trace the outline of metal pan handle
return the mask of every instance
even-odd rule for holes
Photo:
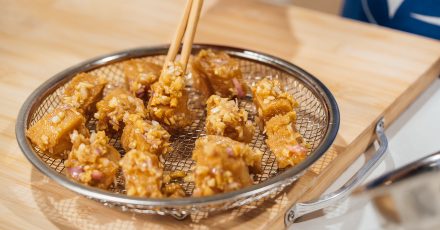
[[[334,205],[348,197],[352,192],[358,186],[374,171],[380,163],[386,156],[388,146],[388,142],[384,132],[385,119],[383,117],[376,126],[376,133],[378,141],[381,146],[370,160],[348,181],[338,190],[332,193],[324,195],[315,199],[302,203],[298,203],[292,206],[285,215],[285,223],[286,227],[292,223],[298,218],[306,214]]]

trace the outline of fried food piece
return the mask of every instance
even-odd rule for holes
[[[244,154],[246,154],[246,145],[242,143],[230,147],[208,142],[207,144],[200,146],[193,151],[193,159],[197,161],[195,171],[194,169],[195,187],[193,196],[197,197],[213,195],[236,190],[253,185],[253,179],[252,179],[244,159]]]
[[[284,115],[292,111],[300,105],[296,102],[291,94],[282,91],[282,87],[280,81],[276,79],[271,81],[267,79],[264,79],[256,85],[257,86],[252,88],[254,105],[258,116],[255,121],[260,125],[261,132],[262,130],[263,132],[266,122],[276,115]]]
[[[69,134],[76,130],[85,137],[89,137],[89,132],[85,126],[85,119],[76,109],[69,105],[61,105],[41,119],[33,126],[27,130],[26,135],[43,153],[50,156],[55,159],[66,159],[70,150],[72,149],[72,144],[70,140]]]
[[[240,98],[246,95],[250,91],[243,79],[242,73],[237,62],[224,52],[213,53],[211,49],[205,50],[202,49],[199,54],[197,59],[193,62],[190,63],[193,71],[194,83],[194,87],[200,91],[204,100],[212,95],[217,95],[223,98],[230,98],[236,97]]]
[[[165,188],[163,189],[163,193],[165,197],[172,198],[178,198],[185,197],[185,193],[180,184],[178,183],[172,183],[165,185]]]
[[[75,108],[84,116],[86,120],[89,120],[97,110],[96,105],[98,101],[102,100],[103,96],[103,90],[107,82],[106,78],[94,76],[90,74],[84,73],[80,73],[73,78],[67,87],[63,95],[62,103],[66,105],[70,105]]]
[[[125,90],[124,89],[116,88],[108,95],[102,100],[97,103],[98,112],[94,114],[94,118],[98,119],[97,130],[104,131],[108,133],[113,133],[117,132],[121,134],[125,125],[122,118],[127,117],[131,114],[137,114],[143,119],[145,119],[147,115],[147,111],[141,99],[137,98],[132,94]]]
[[[274,117],[269,120],[266,125],[268,138],[266,142],[270,149],[274,154],[279,168],[284,168],[290,165],[294,166],[294,165],[298,164],[305,159],[306,155],[307,148],[310,148],[296,128],[295,124],[296,116],[296,112],[291,112],[282,116],[280,115]]]
[[[184,87],[185,87],[183,70],[180,63],[176,61],[177,62],[168,62],[165,70],[160,77],[159,81],[152,86],[152,96],[149,101],[148,108],[150,119],[157,121],[171,134],[181,130],[192,123],[193,113],[188,108],[188,94]]]
[[[146,197],[163,197],[163,194],[161,192],[162,182],[162,178],[163,172],[161,168],[162,167],[156,155],[150,153],[145,151],[141,151],[134,149],[125,154],[120,163],[125,179],[125,187],[127,191],[127,195],[131,196]]]
[[[208,99],[207,104],[206,132],[209,135],[216,135],[228,137],[234,140],[246,143],[251,143],[255,130],[255,128],[250,120],[248,120],[248,113],[243,109],[239,109],[237,103],[231,100],[229,102],[227,98],[221,98],[217,95],[213,95]]]
[[[80,134],[76,130],[70,135],[73,145],[72,151],[69,153],[69,157],[65,164],[67,168],[67,177],[83,184],[98,188],[107,190],[112,183],[116,181],[116,176],[119,166],[119,162],[121,158],[120,153],[113,147],[108,144],[109,139],[106,137],[105,132],[101,131],[97,133],[92,133],[91,137],[87,138]]]
[[[226,149],[220,146],[212,144],[209,144],[204,146],[202,155],[198,157],[196,171],[195,188],[193,194],[194,197],[208,196],[236,190],[251,186],[253,182],[248,170],[242,170],[246,168],[243,160],[239,157],[229,157]]]
[[[180,102],[176,108],[172,108],[168,105],[159,105],[151,106],[151,97],[148,106],[148,110],[150,115],[150,119],[157,121],[166,130],[171,134],[179,131],[192,123],[193,118],[193,114],[188,108],[188,94],[185,89],[182,93],[182,98],[180,98]]]
[[[161,71],[162,67],[151,62],[143,61],[132,59],[124,62],[124,70],[126,85],[130,92],[135,94],[139,98],[143,100],[148,101],[150,94],[148,91],[150,90],[152,84],[158,81]]]
[[[243,147],[244,153],[243,151],[242,157],[246,164],[249,168],[250,173],[258,174],[262,174],[263,172],[261,164],[262,157],[263,155],[261,151],[252,149],[242,143],[231,139],[231,138],[214,135],[207,135],[197,139],[195,149],[198,149],[205,145],[209,143],[220,145],[224,147],[232,147],[237,145],[241,145],[246,147]]]
[[[163,158],[167,151],[172,151],[169,141],[170,136],[168,132],[161,127],[158,122],[154,121],[144,120],[140,115],[136,114],[132,114],[124,119],[124,123],[126,124],[121,137],[121,143],[126,152],[135,149],[142,151],[147,151],[158,156],[159,158]]]

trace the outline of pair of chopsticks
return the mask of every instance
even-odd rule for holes
[[[182,39],[184,34],[186,34],[183,45],[180,58],[180,62],[183,68],[183,72],[185,72],[189,57],[191,53],[192,46],[201,10],[203,4],[203,0],[187,0],[184,12],[182,16],[177,30],[172,42],[166,58],[165,63],[167,63],[170,61],[174,61],[179,50]]]

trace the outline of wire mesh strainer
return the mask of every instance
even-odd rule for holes
[[[176,218],[186,216],[189,212],[223,210],[239,206],[278,192],[304,174],[326,151],[330,146],[335,138],[339,127],[339,113],[337,105],[329,90],[319,81],[308,73],[292,64],[277,58],[256,52],[235,48],[221,46],[194,44],[192,51],[193,55],[198,53],[202,49],[210,48],[216,51],[221,51],[225,52],[238,61],[245,80],[249,85],[253,85],[263,78],[280,79],[286,91],[292,94],[300,105],[296,124],[301,134],[312,147],[308,152],[305,160],[293,168],[286,170],[279,169],[272,154],[265,143],[266,136],[260,131],[255,132],[253,140],[249,145],[254,148],[258,148],[264,153],[262,163],[264,174],[254,176],[255,185],[244,189],[212,196],[195,198],[191,196],[195,184],[186,182],[181,179],[175,179],[170,182],[179,182],[186,193],[187,197],[175,199],[163,198],[146,198],[130,197],[125,195],[124,182],[120,172],[116,184],[106,191],[86,186],[71,180],[64,176],[65,170],[63,160],[56,160],[44,154],[26,138],[25,133],[27,129],[33,125],[61,102],[62,95],[68,83],[79,72],[89,72],[99,76],[103,76],[109,80],[109,84],[103,94],[116,87],[125,88],[123,69],[123,61],[134,58],[138,58],[162,65],[168,50],[168,46],[153,47],[130,50],[99,57],[74,66],[58,74],[47,81],[33,92],[21,108],[16,125],[16,134],[19,145],[25,155],[32,164],[44,174],[58,183],[90,199],[118,209],[144,213],[171,214]],[[183,170],[188,173],[190,169],[195,163],[191,158],[195,142],[198,137],[205,135],[204,131],[206,112],[203,106],[196,102],[199,95],[192,85],[191,75],[188,76],[186,88],[189,92],[190,99],[189,106],[196,115],[192,125],[173,135],[170,140],[174,148],[172,152],[167,153],[164,165],[164,171],[174,172]],[[252,97],[248,95],[240,100],[239,106],[249,111],[249,119],[254,122],[254,113],[252,107]],[[110,142],[123,156],[125,152],[116,136],[115,136],[110,138]],[[86,126],[90,131],[95,130],[96,121],[93,117]]]

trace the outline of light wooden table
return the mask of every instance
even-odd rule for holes
[[[363,152],[372,140],[373,128],[379,118],[385,116],[389,124],[431,83],[440,70],[440,42],[420,37],[356,22],[291,6],[275,6],[254,1],[206,0],[196,36],[196,42],[235,46],[263,52],[285,59],[303,68],[321,80],[335,96],[340,108],[341,116],[340,132],[330,150],[318,164],[295,184],[276,196],[236,209],[223,212],[194,214],[181,223],[167,216],[132,214],[108,208],[83,198],[51,181],[30,165],[21,152],[15,140],[14,128],[17,114],[23,102],[32,91],[43,82],[60,71],[89,58],[115,51],[142,46],[151,46],[170,42],[184,3],[178,0],[156,1],[127,1],[105,0],[85,1],[63,0],[51,1],[47,0],[31,1],[18,0],[0,2],[0,177],[0,228],[15,229],[52,229],[105,228],[114,229],[137,228],[192,228],[203,229],[226,228],[283,228],[282,219],[286,209],[296,201],[305,201],[318,196]]]

